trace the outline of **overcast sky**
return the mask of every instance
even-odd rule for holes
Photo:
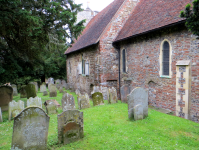
[[[94,11],[101,11],[102,10],[112,2],[115,0],[75,0],[76,5],[77,4],[81,4],[82,2],[83,6],[83,9],[86,9],[87,7],[87,2],[90,2],[88,4],[90,9]]]

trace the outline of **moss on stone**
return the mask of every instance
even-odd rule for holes
[[[28,100],[30,97],[34,97],[33,98],[37,96],[35,86],[34,84],[28,84],[25,88],[27,95]]]

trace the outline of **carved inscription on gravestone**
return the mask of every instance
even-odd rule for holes
[[[61,102],[62,100],[62,110],[64,111],[72,109],[76,109],[75,104],[74,98],[71,94],[65,93],[64,93]]]
[[[38,150],[46,150],[47,148],[47,139],[48,135],[49,121],[50,117],[44,112],[44,110],[38,107],[29,107],[25,109],[19,114],[19,115],[14,118],[13,132],[12,139],[12,143],[11,150],[21,149],[26,150],[33,150],[31,149]]]

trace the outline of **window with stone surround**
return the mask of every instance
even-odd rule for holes
[[[71,73],[71,64],[69,60],[69,73]]]
[[[127,50],[123,49],[122,54],[122,64],[123,72],[126,73],[126,51]]]

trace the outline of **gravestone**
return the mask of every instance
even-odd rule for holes
[[[59,92],[62,93],[64,92],[63,89],[62,85],[59,89]]]
[[[14,84],[11,85],[11,86],[13,89],[13,96],[18,96],[17,86]]]
[[[136,120],[138,118],[146,118],[148,115],[148,91],[147,91],[142,88],[136,88],[127,96],[128,102],[128,113],[129,119],[133,119]],[[143,113],[139,112],[142,110],[143,110]],[[143,117],[140,116],[143,114]],[[143,108],[140,108],[141,107]]]
[[[40,84],[40,92],[42,92],[46,91],[46,84],[44,82],[41,86]]]
[[[51,85],[55,85],[51,83],[48,83],[48,88],[49,92],[50,90]]]
[[[72,142],[78,141],[79,139],[83,138],[83,112],[81,112],[77,110],[67,110],[62,113],[58,115],[57,114],[58,126],[58,142],[61,143],[68,144]]]
[[[68,110],[77,109],[75,107],[75,103],[74,98],[71,94],[67,93],[64,93],[61,102],[62,100],[62,110],[64,111]]]
[[[49,83],[54,84],[54,79],[53,78],[49,78],[48,80],[48,84],[51,84]]]
[[[20,91],[20,98],[27,98],[27,97],[26,88],[25,90],[26,85],[22,85]]]
[[[98,92],[94,92],[96,93],[92,94],[93,106],[102,105],[104,105],[103,97],[102,93]]]
[[[79,109],[91,108],[90,107],[90,102],[88,94],[87,93],[84,95],[78,96],[78,103]]]
[[[26,150],[46,150],[47,148],[47,141],[48,135],[49,121],[50,117],[44,112],[44,110],[38,107],[29,107],[25,109],[22,112],[14,118],[13,130],[12,141],[11,150],[17,150],[21,149]]]
[[[58,108],[62,107],[60,105],[56,100],[52,99],[53,100],[46,100],[44,103],[45,107],[46,106],[50,103],[53,102],[56,106]]]
[[[49,94],[47,93],[49,92],[45,91],[43,92],[43,96],[45,96]]]
[[[34,106],[42,108],[42,102],[41,98],[37,97],[34,98],[30,97],[27,101],[27,107],[31,107]]]
[[[135,106],[134,109],[134,120],[142,120],[144,115],[143,114],[143,108],[141,104],[139,104]]]
[[[62,87],[66,89],[67,84],[65,80],[62,80],[61,83]]]
[[[79,95],[80,93],[79,89],[76,89],[75,91],[76,95]]]
[[[61,80],[59,79],[58,78],[55,82],[57,90],[58,89],[61,87]]]
[[[54,103],[54,102],[51,101],[47,103],[49,104],[46,105],[46,110],[47,114],[56,114],[57,112],[57,107]]]
[[[2,111],[1,110],[1,106],[0,108],[0,122],[3,122]]]
[[[28,84],[34,84],[35,86],[36,94],[38,91],[38,83],[36,82],[31,82]]]
[[[9,103],[9,115],[8,119],[11,120],[11,118],[13,118],[17,116],[20,112],[24,110],[24,102],[20,100],[17,102],[13,100],[13,101]]]
[[[33,84],[28,84],[25,88],[27,95],[27,99],[29,99],[30,97],[34,97],[33,98],[37,96],[36,91],[35,85]]]
[[[10,86],[0,86],[0,106],[2,110],[3,111],[7,111],[8,110],[8,106],[9,102],[11,102],[13,98],[13,88]]]
[[[112,104],[113,103],[117,103],[118,102],[117,97],[117,92],[115,88],[113,86],[110,90],[109,88],[109,96],[108,103]]]
[[[127,99],[127,95],[130,94],[131,90],[130,86],[128,85],[124,85],[120,88],[121,96],[121,102],[126,103],[128,103]]]
[[[102,91],[103,97],[104,100],[108,100],[109,96],[108,88],[106,87],[102,87]]]
[[[55,87],[55,85],[51,85],[50,88],[50,97],[57,97],[56,85]]]

